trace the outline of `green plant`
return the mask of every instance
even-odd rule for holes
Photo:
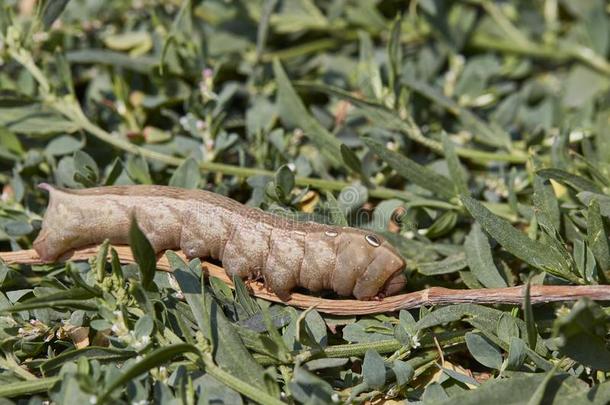
[[[67,187],[124,184],[162,184],[214,190],[254,206],[310,220],[370,228],[385,234],[406,259],[410,291],[432,286],[464,289],[543,284],[607,284],[610,266],[607,227],[610,214],[609,85],[610,10],[605,2],[433,1],[266,1],[100,2],[47,0],[3,2],[0,23],[0,242],[2,251],[28,249],[40,226],[46,196],[35,185],[44,181]],[[188,264],[168,252],[174,275],[153,271],[153,255],[135,223],[130,235],[137,263],[124,265],[107,243],[90,263],[9,266],[0,262],[0,396],[20,399],[38,396],[58,402],[227,402],[293,403],[364,402],[388,398],[440,403],[482,403],[511,400],[516,403],[607,403],[610,395],[607,304],[588,301],[533,307],[526,298],[522,308],[463,304],[360,317],[333,317],[254,299],[238,279],[234,292],[217,279],[202,280],[197,259]]]

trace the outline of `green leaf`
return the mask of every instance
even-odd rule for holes
[[[390,166],[400,175],[406,179],[446,199],[450,199],[456,196],[452,182],[448,178],[433,171],[396,152],[390,150],[386,148],[379,142],[369,138],[365,138],[364,141],[368,147]]]
[[[505,403],[509,400],[513,404],[526,404],[534,394],[537,389],[547,376],[547,373],[532,373],[528,374],[518,374],[510,378],[492,379],[483,384],[475,390],[463,390],[440,404],[445,405],[457,404],[466,405]],[[575,377],[568,374],[555,374],[547,385],[542,403],[566,405],[580,403],[591,403],[587,397],[592,397],[592,393],[588,395],[588,387]]]
[[[594,193],[601,193],[601,191],[597,185],[591,181],[581,176],[575,175],[560,169],[551,168],[553,169],[543,169],[536,172],[537,175],[546,179],[552,179],[570,187],[578,191],[588,191]]]
[[[354,172],[358,174],[363,178],[365,177],[363,174],[361,161],[353,151],[349,147],[342,143],[340,147],[342,160],[343,160],[344,164]]]
[[[522,339],[512,336],[509,341],[509,348],[507,357],[506,361],[506,365],[507,369],[512,370],[517,370],[521,368],[525,359],[527,354],[526,349],[526,343]]]
[[[451,179],[455,185],[456,193],[470,195],[469,191],[467,177],[464,169],[460,162],[456,152],[455,147],[445,132],[443,131],[442,135],[443,147],[444,152]]]
[[[344,187],[341,191],[337,199],[338,206],[346,217],[348,217],[352,214],[356,213],[361,206],[368,200],[368,189],[360,184],[356,183],[349,186]]]
[[[475,223],[472,227],[470,232],[466,238],[464,244],[468,266],[479,282],[488,288],[499,288],[508,286],[503,278],[494,263],[491,249],[487,237],[483,232],[479,224]]]
[[[545,184],[540,176],[536,175],[534,178],[533,185],[534,191],[533,200],[536,214],[540,225],[543,225],[546,229],[550,229],[556,232],[560,229],[560,213],[559,204],[553,190],[552,186],[549,184]]]
[[[584,241],[580,239],[576,239],[574,242],[573,251],[573,256],[576,268],[586,284],[596,284],[599,280],[597,272],[597,268],[594,254]]]
[[[395,360],[392,367],[392,371],[395,373],[396,381],[399,386],[403,386],[409,382],[410,382],[414,375],[415,371],[413,367],[408,363],[399,360]]]
[[[73,155],[75,172],[74,175],[74,180],[82,184],[86,187],[92,187],[98,184],[99,178],[99,169],[94,159],[83,151],[77,150]]]
[[[297,321],[297,326],[296,335],[299,342],[310,347],[320,349],[326,347],[328,343],[328,339],[326,329],[326,325],[323,318],[320,315],[313,307],[310,307],[300,315]]]
[[[107,173],[108,173],[105,182],[104,180],[104,185],[113,185],[122,173],[123,171],[123,165],[122,161],[118,158],[115,158],[115,159],[111,165],[110,168]]]
[[[234,275],[232,279],[235,289],[235,304],[241,307],[248,316],[253,316],[261,312],[261,308],[256,301],[250,294],[243,280],[239,277]]]
[[[341,154],[340,149],[341,143],[316,120],[310,114],[292,86],[279,60],[275,59],[273,63],[273,69],[278,88],[278,98],[277,100],[280,116],[286,125],[300,127],[304,132],[305,136],[309,138],[317,147],[320,152],[331,162],[337,167],[342,163],[340,159]]]
[[[441,367],[442,372],[451,378],[464,384],[479,386],[480,384],[477,380],[470,376],[447,368]]]
[[[373,54],[373,46],[371,38],[369,34],[363,31],[358,31],[360,49],[359,52],[359,61],[357,66],[358,82],[358,86],[367,98],[378,100],[381,98],[383,89],[380,68],[377,63]]]
[[[276,355],[275,357],[279,359],[285,363],[291,361],[291,356],[290,351],[284,340],[274,324],[270,314],[268,308],[262,306],[261,310],[265,326],[271,340],[274,344],[273,351]]]
[[[175,187],[179,187],[189,189],[197,189],[201,181],[201,175],[197,161],[191,157],[182,162],[179,167],[175,170],[170,179],[168,185]]]
[[[119,51],[129,51],[133,54],[143,54],[152,48],[152,41],[150,33],[143,31],[126,31],[124,32],[103,36],[103,43],[108,48]]]
[[[84,139],[76,139],[75,137],[68,135],[62,135],[52,139],[45,148],[45,153],[55,156],[59,156],[63,155],[72,154],[85,146]]]
[[[120,52],[102,49],[79,49],[77,50],[72,50],[66,53],[67,60],[73,64],[92,64],[96,65],[109,66],[126,69],[145,74],[149,74],[158,62],[158,58],[151,56],[131,56]]]
[[[91,346],[80,349],[74,350],[67,350],[52,358],[45,361],[40,365],[40,369],[45,373],[48,373],[60,367],[67,362],[76,361],[80,358],[84,357],[90,360],[96,360],[103,362],[121,360],[137,356],[138,353],[134,351],[114,348],[110,347],[102,347]]]
[[[176,14],[172,23],[171,29],[165,40],[161,53],[159,64],[159,69],[161,74],[164,75],[165,58],[171,44],[176,41],[180,35],[188,35],[192,33],[192,4],[190,0],[182,2],[179,10]]]
[[[144,288],[150,288],[153,281],[156,268],[156,254],[150,242],[140,228],[135,215],[132,215],[129,233],[129,244],[141,274],[141,283]]]
[[[467,262],[464,253],[459,253],[448,257],[440,261],[433,262],[429,262],[421,263],[417,264],[417,268],[418,272],[424,275],[429,276],[433,276],[437,275],[453,273],[463,269],[467,266]]]
[[[366,351],[362,367],[363,380],[367,387],[371,389],[378,389],[384,386],[386,377],[384,359],[374,350],[370,349]]]
[[[509,342],[511,338],[515,337],[519,337],[520,333],[519,327],[516,322],[516,318],[510,314],[504,313],[500,318],[497,329],[497,335],[501,340],[505,342]]]
[[[266,42],[269,29],[269,25],[271,16],[277,4],[277,0],[265,0],[263,7],[261,18],[260,18],[257,31],[256,52],[256,57],[259,61],[264,50]]]
[[[104,403],[115,389],[119,388],[138,376],[151,369],[162,365],[174,358],[185,353],[192,353],[200,356],[199,350],[193,345],[182,343],[159,348],[144,356],[142,359],[123,370],[119,376],[113,380],[105,390],[98,398],[98,403]]]
[[[607,316],[599,305],[587,299],[580,299],[573,307],[568,315],[557,320],[554,327],[554,336],[558,338],[560,352],[588,367],[606,372],[610,370],[610,352],[607,347],[606,340],[606,330]]]
[[[457,304],[451,306],[441,307],[429,313],[417,322],[416,329],[420,331],[431,327],[461,320],[471,323],[476,322],[478,326],[487,330],[494,334],[496,330],[501,318],[506,316],[506,312],[476,304]],[[548,356],[548,351],[541,338],[537,337],[537,343],[534,350],[539,354],[543,356]],[[527,332],[527,327],[525,322],[521,319],[513,318],[518,327],[521,336],[526,336]],[[497,344],[503,344],[499,338]]]
[[[493,368],[499,370],[502,365],[502,354],[495,345],[482,335],[468,331],[465,336],[466,344],[469,351],[471,353],[475,360],[487,367]]]
[[[610,85],[610,81],[606,75],[601,74],[590,68],[578,64],[573,66],[564,82],[564,92],[562,100],[562,104],[567,108],[581,108],[589,102],[595,99],[596,96],[607,91]]]
[[[584,191],[577,194],[577,198],[584,204],[587,206],[594,200],[597,200],[598,204],[599,204],[600,214],[605,217],[610,217],[610,197],[604,194],[601,194]]]
[[[17,136],[6,128],[0,124],[0,158],[4,159],[13,160],[18,160],[25,152],[22,145]]]
[[[402,72],[402,61],[403,57],[402,48],[400,41],[403,17],[401,15],[397,15],[392,24],[390,38],[388,42],[387,51],[389,63],[389,75],[388,79],[390,88],[393,92],[397,99],[399,90],[397,85],[398,83],[398,79]]]
[[[281,8],[280,12],[272,16],[271,21],[274,28],[277,32],[286,33],[296,33],[302,31],[310,30],[329,29],[329,22],[324,14],[312,0],[296,0],[288,3]]]
[[[153,184],[148,165],[147,161],[142,156],[136,155],[129,155],[126,166],[126,169],[129,176],[131,178],[138,184]]]
[[[444,389],[442,385],[437,382],[432,382],[426,386],[424,392],[422,396],[423,402],[426,403],[436,404],[447,399],[449,396]]]
[[[93,262],[93,268],[95,272],[97,282],[101,283],[105,277],[106,273],[106,269],[107,259],[109,248],[109,240],[105,239],[100,246],[97,254]]]
[[[282,165],[276,172],[274,178],[274,182],[276,189],[276,193],[281,201],[287,201],[295,185],[295,179],[294,174],[287,165]]]
[[[553,376],[556,374],[557,364],[556,364],[553,369],[549,371],[534,392],[532,396],[526,405],[539,405],[544,404],[543,400],[545,392]]]
[[[45,4],[42,13],[42,21],[45,29],[49,29],[53,23],[61,14],[69,2],[71,0],[48,0]]]
[[[348,223],[345,214],[343,210],[336,199],[332,193],[327,191],[326,196],[330,218],[333,225],[340,226],[348,226]]]
[[[410,88],[458,117],[464,127],[472,132],[473,136],[480,142],[492,146],[510,148],[510,135],[499,127],[494,127],[490,125],[465,108],[462,108],[459,104],[442,94],[434,88],[422,81],[418,81],[411,79],[403,78],[403,83]]]
[[[202,281],[199,277],[201,267],[199,261],[193,261],[191,266],[187,266],[173,251],[167,251],[166,255],[174,272],[177,281],[194,316],[199,329],[207,339],[211,341],[214,349],[214,361],[225,370],[241,380],[255,387],[265,387],[263,376],[264,370],[254,359],[243,343],[233,324],[227,318],[220,307],[213,299],[209,293],[202,291]]]
[[[528,344],[530,348],[536,348],[538,334],[534,316],[530,293],[531,289],[531,280],[528,279],[525,289],[524,301],[523,305],[524,319],[526,325],[527,337]]]
[[[71,96],[76,97],[74,87],[73,79],[71,71],[71,68],[63,51],[61,48],[56,48],[54,56],[55,62],[57,66],[58,74],[60,83],[56,85],[59,91],[64,91],[69,92]]]
[[[496,216],[476,200],[462,194],[461,199],[464,205],[485,231],[489,234],[509,252],[529,264],[541,270],[546,271],[556,276],[575,282],[579,282],[578,278],[571,272],[570,264],[565,262],[563,255],[555,250],[537,241],[530,239],[524,234],[514,228],[508,221]]]
[[[0,126],[6,127],[9,131],[20,134],[26,134],[29,136],[39,136],[48,134],[65,133],[72,133],[77,131],[81,128],[72,121],[67,119],[56,111],[45,106],[37,104],[24,106],[7,108],[0,107]]]
[[[442,213],[432,224],[426,231],[425,236],[430,239],[433,240],[448,234],[453,230],[457,223],[458,219],[458,214],[455,210],[450,210]]]
[[[589,204],[587,212],[587,242],[595,257],[602,274],[610,269],[610,249],[608,243],[608,238],[600,211],[600,205],[596,199],[592,199]]]
[[[296,400],[302,403],[321,404],[328,404],[333,402],[333,397],[335,393],[332,386],[328,382],[312,373],[308,372],[301,367],[296,367],[294,373],[294,378],[288,385],[289,388]]]
[[[141,339],[142,337],[146,337],[150,336],[153,331],[154,327],[154,321],[152,317],[148,315],[144,315],[138,319],[135,324],[133,329],[134,335],[137,339]]]

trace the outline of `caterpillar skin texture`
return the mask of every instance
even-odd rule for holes
[[[252,279],[263,279],[267,287],[284,300],[289,298],[290,291],[296,287],[303,287],[311,291],[330,289],[343,296],[351,295],[363,300],[395,294],[403,288],[406,282],[403,272],[405,262],[391,245],[380,236],[367,231],[346,227],[338,227],[309,222],[297,222],[253,208],[245,206],[231,199],[208,191],[146,185],[101,187],[75,190],[59,189],[43,183],[39,186],[51,194],[39,235],[34,242],[34,248],[42,260],[52,262],[67,251],[109,239],[112,244],[127,244],[132,214],[156,252],[180,248],[189,258],[208,257],[221,260],[228,275]]]

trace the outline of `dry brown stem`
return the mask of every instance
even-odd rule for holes
[[[301,308],[315,307],[320,312],[338,315],[358,315],[384,313],[430,305],[465,303],[488,304],[522,304],[524,295],[524,286],[504,288],[459,290],[436,287],[389,297],[375,301],[364,301],[344,299],[326,299],[293,292],[289,301],[283,301],[274,294],[268,291],[260,281],[247,284],[256,297]],[[610,301],[610,285],[571,286],[535,285],[531,287],[531,302],[535,304],[560,301],[570,301],[585,297],[599,301]],[[14,252],[0,252],[0,257],[6,264],[25,264],[34,265],[43,263],[33,249]],[[209,262],[202,261],[202,270],[206,275],[217,277],[233,288],[233,282],[226,274],[223,268]],[[61,260],[85,261],[97,254],[98,246],[75,250]],[[122,263],[133,263],[134,259],[129,246],[116,246],[115,248]],[[158,269],[164,271],[172,271],[165,255],[160,255],[157,264]],[[181,252],[177,252],[180,257],[185,258]]]

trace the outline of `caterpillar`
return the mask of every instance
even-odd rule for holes
[[[298,222],[254,208],[246,206],[229,198],[209,191],[150,185],[110,186],[81,189],[59,189],[43,182],[39,187],[49,192],[49,202],[43,218],[41,229],[33,244],[34,248],[44,262],[51,262],[72,249],[99,243],[109,238],[111,244],[128,244],[130,224],[134,216],[156,253],[171,249],[181,249],[188,258],[209,258],[220,260],[227,274],[245,279],[262,279],[267,288],[284,300],[288,299],[293,288],[302,287],[312,291],[332,290],[341,296],[353,296],[362,301],[395,294],[407,283],[403,271],[405,263],[397,251],[380,235],[356,228],[331,226],[312,222]]]

